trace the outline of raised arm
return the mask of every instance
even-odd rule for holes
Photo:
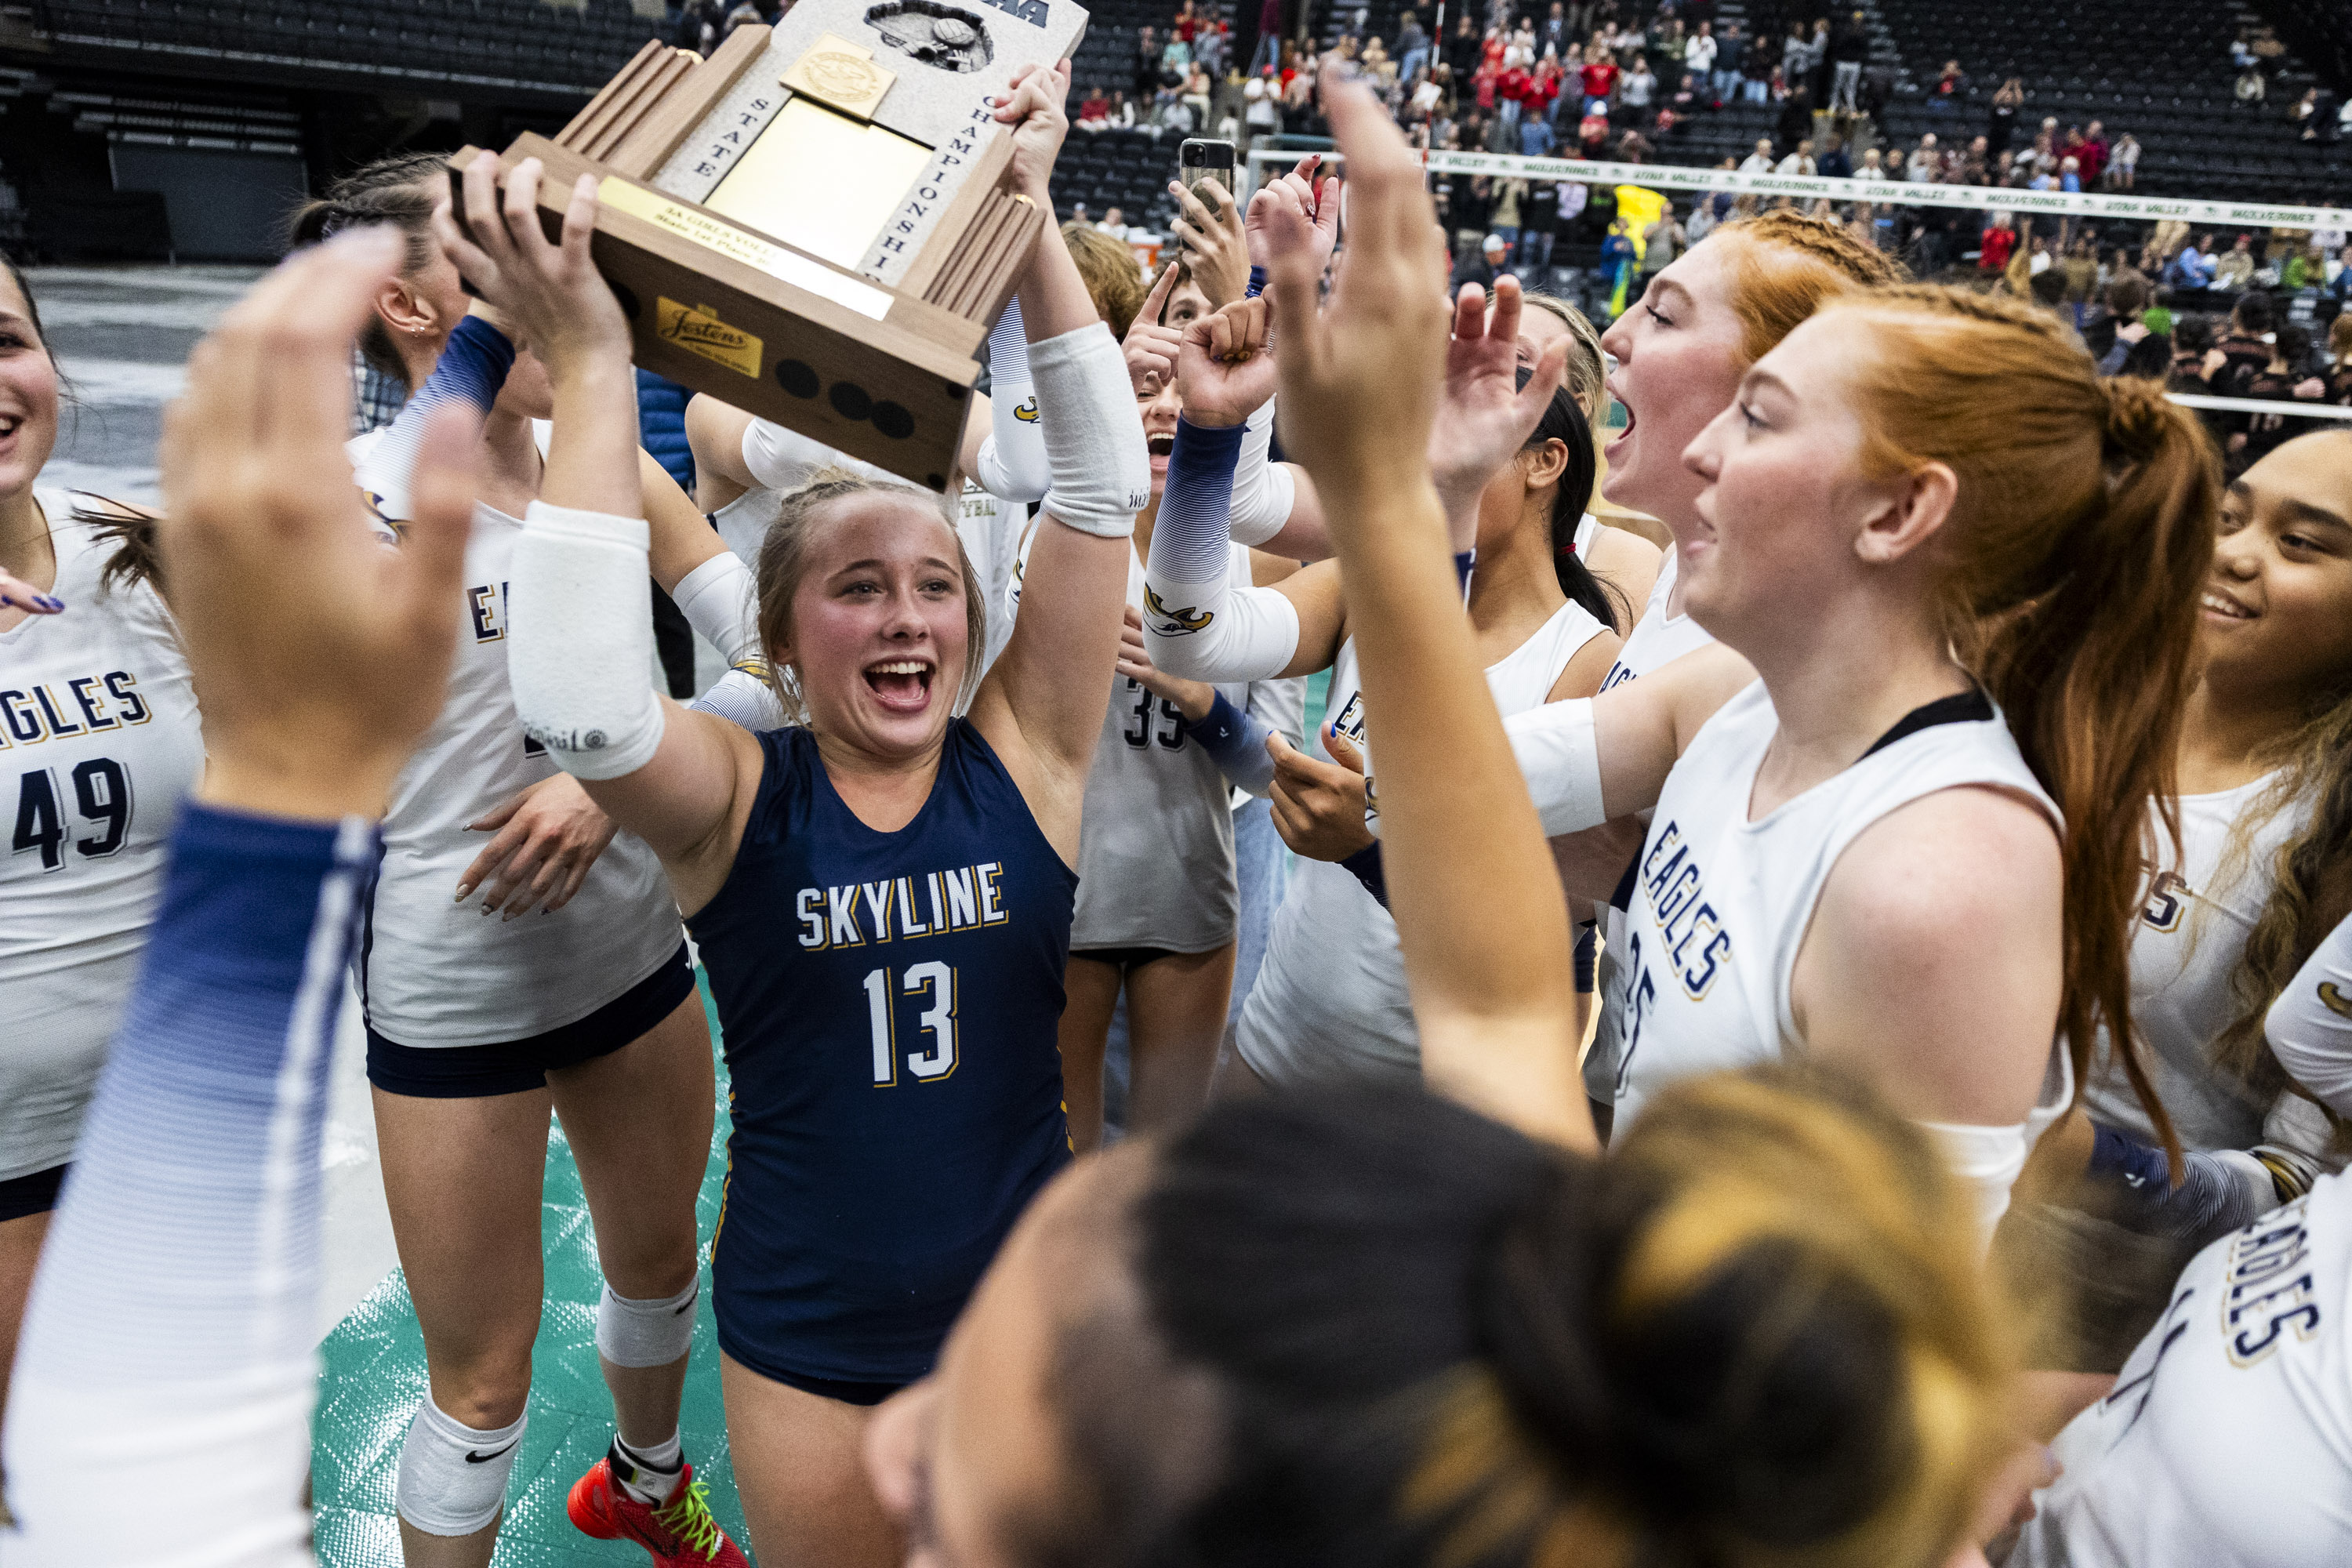
[[[371,822],[415,741],[438,711],[454,648],[476,435],[464,416],[445,413],[420,434],[408,548],[385,552],[368,538],[342,445],[349,429],[352,342],[400,253],[391,235],[362,232],[300,253],[236,305],[192,358],[187,390],[167,416],[161,458],[167,510],[158,530],[193,677],[206,710],[207,778],[173,832],[173,861],[139,979],[86,1122],[26,1317],[11,1392],[7,1468],[10,1563],[309,1564],[312,1522],[300,1501],[317,1379],[313,1347],[322,1209],[319,1152],[342,967],[377,844]],[[91,1496],[138,1499],[137,1506],[90,1508]]]
[[[1588,1150],[1597,1145],[1578,1074],[1572,934],[1539,828],[1475,653],[1427,447],[1444,379],[1448,341],[1443,245],[1418,165],[1402,135],[1363,86],[1338,82],[1326,88],[1328,111],[1351,172],[1351,240],[1325,314],[1315,310],[1318,268],[1303,225],[1276,222],[1270,268],[1280,320],[1284,440],[1301,454],[1323,495],[1346,575],[1370,724],[1381,738],[1381,805],[1386,837],[1386,871],[1428,1078],[1433,1087],[1538,1135]],[[1565,345],[1553,345],[1531,380],[1528,429],[1563,372]]]
[[[1055,226],[1047,222],[1018,291],[1051,481],[1024,581],[1022,606],[1012,638],[976,693],[970,717],[1003,757],[1051,841],[1075,861],[1079,806],[1108,698],[1108,671],[1117,655],[1135,513],[1149,502],[1149,473],[1141,426],[1120,346],[1104,325]],[[1050,171],[1066,129],[1062,109],[1066,69],[1039,68],[1016,77],[1013,94],[994,113],[1014,128],[1013,186],[1050,214]]]
[[[509,675],[524,727],[623,828],[637,833],[661,856],[683,910],[697,910],[725,879],[763,764],[760,744],[743,730],[711,714],[690,712],[653,691],[649,578],[652,539],[635,434],[635,390],[625,320],[587,254],[597,209],[593,182],[583,176],[573,191],[559,243],[548,242],[535,212],[540,165],[526,160],[497,191],[495,158],[487,154],[465,174],[465,229],[446,206],[435,220],[444,246],[466,279],[514,320],[548,370],[555,398],[554,431],[541,488],[515,552],[509,583]],[[654,510],[668,512],[664,530],[686,527],[678,499],[660,493]]]

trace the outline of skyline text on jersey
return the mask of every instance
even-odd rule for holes
[[[917,939],[1004,924],[1010,918],[1002,906],[1002,862],[992,861],[875,881],[799,889],[795,898],[799,945],[810,951],[824,951]]]

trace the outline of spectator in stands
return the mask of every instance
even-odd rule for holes
[[[1444,58],[1457,84],[1469,82],[1479,66],[1482,51],[1482,42],[1474,26],[1472,8],[1466,6],[1459,13],[1455,31],[1444,45]],[[1270,5],[1278,0],[1269,0]]]
[[[2026,98],[2021,77],[2010,76],[1995,92],[1990,102],[1987,134],[1989,149],[1994,158],[2010,150],[2018,115]]]
[[[1098,84],[1088,88],[1086,98],[1081,101],[1075,128],[1089,131],[1099,131],[1107,126],[1109,110],[1108,100]]]
[[[1887,176],[1884,165],[1883,155],[1880,149],[1874,147],[1864,151],[1862,164],[1854,172],[1853,177],[1858,180],[1878,182],[1885,180]]]
[[[2290,323],[2278,326],[2268,363],[2247,383],[2246,396],[2263,401],[2324,401],[2329,384],[2311,364],[2312,338],[2308,329]],[[2243,438],[2232,438],[2229,465],[2233,473],[2251,467],[2291,437],[2303,432],[2311,422],[2277,414],[2248,414]]]
[[[1582,156],[1591,159],[1600,159],[1604,155],[1610,127],[1605,113],[1589,112],[1583,116],[1579,127],[1579,145]]]
[[[2329,330],[2329,354],[2333,363],[2327,376],[2326,402],[2340,406],[2352,406],[2352,311],[2336,316]],[[2352,267],[2347,267],[2346,274],[2352,277]]]
[[[1685,40],[1683,52],[1683,65],[1703,84],[1709,83],[1718,57],[1719,46],[1713,33],[1711,21],[1702,20],[1697,24],[1697,30]]]
[[[1662,211],[1660,216],[1643,229],[1643,250],[1640,268],[1643,288],[1649,280],[1675,260],[1690,243],[1683,226],[1678,221],[1669,202]]]
[[[1934,132],[1923,133],[1916,151],[1908,157],[1906,177],[1910,183],[1923,184],[1935,183],[1940,173],[1940,154],[1937,139]]]
[[[1645,56],[1635,54],[1632,68],[1622,79],[1619,89],[1619,100],[1628,121],[1637,126],[1643,121],[1657,94],[1658,83]]]
[[[1637,129],[1629,128],[1620,136],[1615,147],[1616,161],[1631,164],[1643,163],[1654,148],[1654,144]]]
[[[1792,91],[1796,86],[1810,78],[1810,46],[1801,18],[1792,16],[1788,25],[1788,37],[1781,41],[1779,63],[1785,89]]]
[[[2102,182],[2108,190],[2128,192],[2135,188],[2137,165],[2140,153],[2140,145],[2130,132],[2126,132],[2117,137],[2110,148]]]
[[[1868,58],[1870,42],[1864,12],[1856,8],[1830,38],[1827,55],[1834,67],[1828,107],[1831,112],[1851,115],[1858,112],[1858,95],[1864,66]]]
[[[1580,74],[1584,112],[1588,115],[1598,113],[1605,115],[1609,112],[1620,73],[1612,54],[1606,49],[1589,58]]]
[[[2046,237],[2039,235],[2030,236],[2030,251],[2028,258],[2028,269],[2030,277],[2038,278],[2052,268],[2054,260]]]
[[[1490,233],[1488,238],[1500,238],[1507,255],[1497,267],[1507,266],[1508,255],[1516,251],[1519,237],[1521,224],[1521,205],[1527,193],[1527,181],[1516,178],[1506,178],[1496,183],[1496,199],[1489,220]]]
[[[2252,237],[2242,233],[2234,242],[2231,249],[2220,258],[2210,286],[2232,292],[2246,289],[2257,266],[2252,248]]]
[[[1833,132],[1827,135],[1824,145],[1818,160],[1817,172],[1823,177],[1845,178],[1853,176],[1854,171],[1851,156],[1841,135]]]
[[[2015,252],[2018,238],[2013,216],[2006,211],[1993,214],[1990,224],[1980,233],[1979,268],[1984,274],[1997,277],[2004,274]]]
[[[1754,46],[1745,51],[1742,65],[1741,92],[1744,102],[1761,106],[1770,100],[1772,82],[1779,69],[1768,39],[1759,37]]]
[[[1404,14],[1400,24],[1396,47],[1399,58],[1399,79],[1409,87],[1414,83],[1428,64],[1431,51],[1429,39],[1417,12],[1408,9]]]
[[[1969,89],[1969,82],[1957,59],[1948,59],[1938,78],[1928,89],[1927,107],[1932,112],[1950,112],[1966,98]]]
[[[1813,142],[1809,139],[1803,139],[1797,143],[1793,151],[1776,166],[1774,172],[1780,174],[1811,177],[1818,174],[1818,165],[1813,154]]]
[[[2192,245],[2184,246],[2167,268],[2164,276],[2165,281],[2177,289],[2201,289],[2210,288],[2218,272],[2219,259],[2213,253],[2214,237],[2208,233]]]
[[[1729,20],[1719,37],[1710,83],[1717,103],[1728,102],[1739,92],[1743,78],[1742,73],[1748,46],[1738,20]]]
[[[1244,134],[1253,144],[1259,137],[1277,134],[1280,129],[1280,87],[1275,66],[1267,65],[1250,79],[1244,90]]]
[[[1769,139],[1759,139],[1756,142],[1750,155],[1738,165],[1738,172],[1744,174],[1767,174],[1774,172],[1775,164],[1772,155],[1772,143]]]
[[[1789,91],[1776,122],[1777,145],[1785,150],[1793,150],[1798,142],[1811,139],[1813,130],[1813,100],[1810,87],[1799,82]]]
[[[2240,73],[2235,83],[2234,99],[2241,107],[2259,106],[2265,101],[2267,88],[2265,80],[2261,69],[2250,66]]]
[[[2120,276],[2106,285],[2098,302],[2086,312],[2079,327],[2086,348],[2099,360],[2099,374],[2107,376],[2117,374],[2129,349],[2150,334],[2149,330],[2139,319],[2150,301],[2150,291],[2145,279],[2136,273]]]
[[[1540,114],[1531,112],[1523,116],[1518,128],[1518,153],[1529,157],[1549,157],[1556,151],[1556,136],[1549,121]]]
[[[1139,30],[1134,68],[1133,92],[1138,101],[1147,101],[1158,90],[1161,58],[1161,46],[1154,27],[1146,24]]]
[[[1541,47],[1556,58],[1562,56],[1571,45],[1572,28],[1566,16],[1565,7],[1560,0],[1554,0],[1539,33],[1539,43]]]
[[[1884,152],[1880,166],[1885,179],[1892,183],[1901,183],[1908,180],[1908,172],[1906,166],[1906,155],[1900,147],[1887,147]]]
[[[1129,236],[1129,226],[1125,223],[1123,211],[1119,206],[1112,205],[1107,208],[1102,219],[1093,226],[1115,240],[1126,241]]]
[[[1456,268],[1452,280],[1453,289],[1456,292],[1466,284],[1475,282],[1491,292],[1495,279],[1507,270],[1507,246],[1499,235],[1487,234],[1477,250],[1466,253],[1463,261]]]
[[[2255,380],[2270,369],[2273,360],[2273,313],[2271,297],[2258,290],[2245,294],[2233,308],[2228,327],[2204,359],[2201,368],[2207,388],[2216,396],[2237,398],[2252,397]],[[2220,438],[2232,470],[2242,466],[2238,457],[2245,448],[2251,426],[2250,416],[2229,411],[2208,411],[2209,423]]]

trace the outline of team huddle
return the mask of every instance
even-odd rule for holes
[[[605,1283],[593,1326],[613,1437],[568,1494],[572,1523],[673,1564],[1453,1563],[2321,1564],[2352,1557],[2352,434],[2304,436],[2228,479],[2204,430],[2149,382],[2105,379],[2059,320],[2011,300],[1916,284],[1839,227],[1778,212],[1719,226],[1607,329],[1509,279],[1445,299],[1444,243],[1414,156],[1368,92],[1328,89],[1348,192],[1310,157],[1241,205],[1185,195],[1186,222],[1245,242],[1249,276],[1177,261],[1146,287],[1124,246],[1047,227],[989,345],[990,380],[945,500],[705,396],[688,411],[696,495],[642,449],[626,320],[588,257],[593,182],[551,241],[533,215],[541,171],[398,159],[349,177],[299,220],[300,247],[199,348],[165,437],[161,516],[44,486],[58,381],[22,276],[0,292],[0,1316],[8,1544],[28,1563],[303,1561],[323,1064],[343,986],[361,1006],[386,1196],[431,1378],[398,1454],[400,1552],[413,1568],[490,1563],[529,1422],[551,1117],[576,1157]],[[678,1429],[706,1262],[743,1543],[715,1521]],[[1015,189],[1049,209],[1067,69],[1025,71],[996,110]],[[730,667],[692,702],[655,692],[654,584]],[[698,966],[718,1024],[733,1122],[715,1236],[697,1223],[716,1083]],[[352,342],[415,391],[391,426],[348,441]],[[1261,958],[1243,941],[1268,821],[1290,853]],[[1125,1009],[1124,1137],[1106,1136],[1108,1039]]]

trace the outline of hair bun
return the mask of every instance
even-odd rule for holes
[[[2102,434],[2102,452],[2110,463],[2142,464],[2157,455],[2180,416],[2157,381],[2137,377],[2118,376],[2101,379],[2099,384],[2107,402]]]
[[[1638,1536],[1685,1542],[1701,1559],[1759,1545],[1789,1549],[1829,1541],[1869,1521],[1916,1454],[1903,1388],[1903,1338],[1884,1300],[1772,1226],[1727,1243],[1685,1281],[1653,1246],[1666,1204],[1655,1181],[1612,1165],[1560,1171],[1502,1225],[1486,1250],[1475,1289],[1478,1333],[1506,1397],[1533,1442],[1554,1460],[1563,1489],[1605,1494],[1633,1513]]]

